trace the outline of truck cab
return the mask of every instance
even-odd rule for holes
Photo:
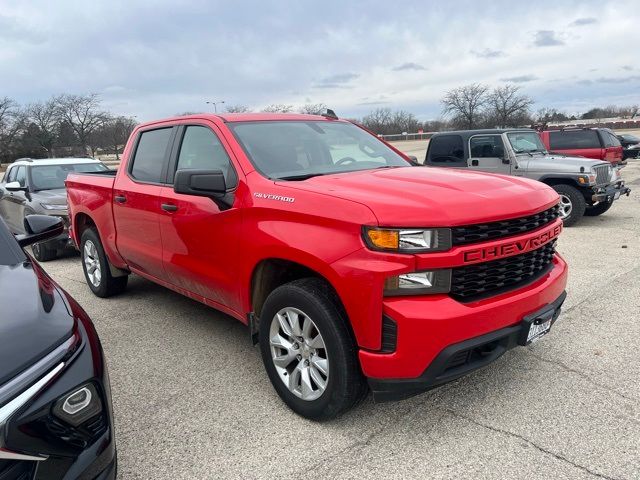
[[[625,186],[618,169],[606,162],[579,157],[571,157],[549,153],[534,130],[528,129],[488,129],[437,133],[431,138],[425,159],[425,165],[436,167],[449,167],[529,178],[540,181],[554,188],[560,196],[560,214],[566,226],[574,225],[583,215],[594,216],[605,213],[621,195],[629,195],[630,189]]]

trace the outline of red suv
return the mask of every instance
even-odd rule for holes
[[[608,161],[615,165],[623,163],[623,149],[620,142],[613,131],[607,128],[559,128],[555,129],[549,129],[538,132],[547,150],[553,152],[571,156],[579,156]]]

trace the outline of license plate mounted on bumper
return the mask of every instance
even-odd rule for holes
[[[550,332],[551,327],[560,314],[560,306],[548,305],[535,312],[525,317],[522,322],[522,326],[518,343],[521,345],[528,345],[538,340]]]

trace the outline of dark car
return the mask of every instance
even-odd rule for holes
[[[63,230],[63,222],[56,217],[33,215],[25,218],[25,234],[13,238],[4,222],[0,220],[0,480],[114,479],[116,474],[116,457],[109,381],[100,341],[91,320],[78,304],[52,280],[38,264],[25,254],[23,247],[59,235]]]
[[[623,148],[623,159],[634,158],[640,158],[640,137],[628,133],[623,134],[618,134],[617,137],[621,144]]]
[[[44,242],[33,244],[32,249],[34,255],[38,261],[47,261],[56,258],[59,252],[71,246],[66,228],[68,222],[66,189],[64,183],[68,174],[72,172],[97,172],[108,171],[108,167],[99,161],[91,158],[57,158],[40,160],[20,159],[10,165],[0,184],[0,213],[13,233],[24,234],[24,216],[31,214],[40,214],[54,216],[62,218],[65,224],[65,230],[57,237]]]

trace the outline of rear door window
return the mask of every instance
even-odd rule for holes
[[[173,127],[171,127],[141,132],[137,145],[132,164],[129,171],[131,176],[136,180],[151,183],[165,183],[166,169]]]
[[[462,137],[459,135],[443,135],[432,138],[430,141],[428,158],[428,162],[436,164],[455,164],[463,166],[467,166],[464,157],[464,149]]]
[[[597,131],[588,129],[586,130],[556,131],[549,132],[550,150],[574,149],[590,149],[601,148],[601,146]]]
[[[15,178],[14,182],[15,181],[19,182],[19,183],[21,187],[25,187],[26,185],[26,167],[24,166],[18,166]]]

